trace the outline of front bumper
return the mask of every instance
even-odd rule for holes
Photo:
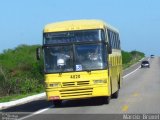
[[[46,93],[48,101],[49,100],[63,100],[78,99],[88,98],[102,96],[110,96],[110,92],[107,86],[106,85],[104,86],[88,87],[71,88],[67,89],[65,88],[61,88],[54,90],[56,89],[46,89]]]

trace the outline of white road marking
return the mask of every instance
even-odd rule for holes
[[[132,74],[141,68],[141,66],[138,67],[138,68],[133,71],[129,73],[122,77],[125,78]],[[149,61],[150,61],[150,58],[146,59]],[[142,60],[143,60],[143,59],[142,58]]]
[[[55,106],[52,106],[54,105],[50,106],[47,108],[39,110],[31,114],[26,116],[19,119],[17,120],[23,120],[36,115],[48,110],[49,109]]]
[[[125,78],[132,74],[138,70],[139,70],[141,66],[138,67],[138,68],[124,76],[122,77]]]

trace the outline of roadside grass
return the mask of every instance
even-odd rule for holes
[[[141,60],[143,58],[141,58],[133,60],[126,64],[123,64],[123,70],[124,70],[130,67]]]

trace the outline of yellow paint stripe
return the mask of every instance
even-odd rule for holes
[[[127,112],[129,108],[129,106],[128,105],[124,105],[122,108],[123,113],[124,112]]]
[[[132,96],[136,97],[140,95],[140,94],[136,92],[132,94],[134,95]]]

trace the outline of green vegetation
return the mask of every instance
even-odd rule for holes
[[[127,51],[122,51],[122,55],[123,69],[124,69],[132,65],[137,62],[141,59],[145,57],[145,54],[141,52],[137,51],[125,52]]]
[[[38,46],[39,45],[29,46],[25,45],[21,45],[19,46],[13,50],[10,49],[6,50],[1,54],[0,55],[0,99],[1,99],[7,96],[18,95],[26,95],[32,93],[38,93],[43,91],[44,90],[43,85],[43,63],[41,60],[40,62],[36,60],[36,56],[35,51]]]
[[[1,54],[0,55],[0,102],[4,102],[17,99],[38,93],[42,92],[44,91],[43,82],[43,60],[39,61],[36,60],[36,56],[35,52],[37,47],[41,47],[38,45],[29,46],[27,45],[21,45],[14,49],[10,49],[6,50]],[[124,68],[125,68],[136,62],[140,59],[144,57],[144,53],[143,53],[136,51],[128,52],[122,51],[123,64]]]

